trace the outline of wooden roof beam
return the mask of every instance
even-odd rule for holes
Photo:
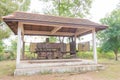
[[[55,27],[51,32],[51,34],[53,34],[57,32],[58,30],[62,28],[63,27]]]
[[[73,36],[74,34],[75,33],[65,32],[56,32],[55,34],[51,34],[51,32],[47,31],[37,31],[25,30],[25,35],[30,35],[28,34],[35,35],[44,35],[49,36],[47,35],[52,36]]]
[[[94,27],[92,26],[88,26],[90,27],[86,26],[74,25],[69,25],[65,24],[67,25],[62,24],[62,23],[58,25],[59,24],[54,24],[41,22],[37,23],[39,22],[33,22],[35,23],[31,22],[20,22],[22,23],[28,25],[26,24],[31,25],[35,25],[48,26],[48,25],[54,27],[60,27],[61,26],[67,28],[77,28],[82,29],[80,28],[88,29],[92,29]]]
[[[21,32],[23,36],[24,34],[24,28],[23,23],[19,22],[18,25],[19,26],[21,27]]]
[[[89,31],[93,29],[87,29],[82,31],[79,29],[78,28],[75,34],[77,36],[84,33]]]

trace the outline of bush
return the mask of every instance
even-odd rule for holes
[[[92,59],[93,57],[93,56],[92,52],[78,52],[77,55],[79,58],[84,59]]]
[[[108,53],[98,53],[98,58],[102,59],[103,58],[110,59],[114,59],[114,53],[110,52],[106,52]]]
[[[0,61],[4,60],[4,54],[2,53],[0,53]]]
[[[4,50],[3,43],[0,39],[0,61],[3,60],[4,60],[4,56],[3,51]]]
[[[0,61],[5,60],[12,60],[16,58],[16,54],[11,51],[7,51],[9,50],[5,51],[4,51],[0,53]]]
[[[34,57],[34,53],[29,52],[25,52],[25,55],[26,59],[32,59],[37,58],[36,53]]]
[[[93,52],[91,51],[89,52],[78,52],[77,55],[79,58],[84,59],[93,59]],[[104,53],[100,53],[98,52],[97,54],[99,59],[114,59],[114,54],[112,52]]]

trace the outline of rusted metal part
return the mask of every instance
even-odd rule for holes
[[[74,37],[70,37],[69,39],[70,43],[70,54],[72,55],[76,54],[76,41]]]
[[[38,55],[38,57],[40,57],[44,54],[43,53],[45,54],[44,57],[49,59],[58,58],[62,58],[63,52],[66,52],[66,44],[62,43],[37,43],[36,48],[36,52]]]

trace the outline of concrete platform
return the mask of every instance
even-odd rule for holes
[[[59,73],[74,72],[84,72],[93,71],[100,70],[104,69],[104,66],[99,64],[95,64],[94,62],[90,60],[74,59],[56,59],[52,60],[33,60],[21,61],[21,62],[20,64],[16,66],[16,71],[15,69],[14,75],[30,75],[37,74],[52,73]]]

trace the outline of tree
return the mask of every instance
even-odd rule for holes
[[[9,37],[11,32],[9,28],[7,27],[6,26],[2,20],[2,16],[3,16],[13,13],[15,11],[25,11],[29,9],[30,1],[31,0],[0,0],[0,41],[3,45],[2,40]],[[1,44],[0,47],[2,47],[3,49],[3,47]],[[1,53],[1,49],[0,51]]]
[[[6,26],[1,25],[3,26],[0,25],[0,52],[1,58],[0,59],[2,59],[3,51],[4,47],[3,44],[4,44],[2,40],[9,37],[10,33],[10,29],[5,27]]]
[[[15,11],[25,11],[29,9],[30,1],[31,0],[0,0],[0,22],[2,20],[2,16],[3,16],[13,13]]]
[[[0,41],[0,46],[1,44],[0,49],[0,53],[3,52],[4,46],[3,48],[3,43],[4,42]]]
[[[29,9],[30,1],[31,0],[0,0],[0,34],[1,36],[0,35],[0,40],[4,39],[5,38],[9,37],[10,33],[10,30],[6,27],[5,26],[3,27],[5,28],[1,27],[2,26],[5,24],[2,22],[2,16],[3,16],[13,13],[15,11],[25,11]],[[3,34],[4,34],[4,35],[3,36]]]
[[[10,31],[7,27],[4,26],[4,25],[5,25],[2,21],[2,16],[3,16],[13,13],[15,11],[25,11],[29,9],[30,1],[31,0],[0,0],[0,32],[0,36],[1,34],[0,39],[1,40],[5,38],[9,37],[10,33]],[[5,27],[2,27],[1,28],[2,25]]]
[[[49,41],[52,42],[56,42],[57,41],[56,37],[51,36],[50,38],[49,36]]]
[[[87,17],[85,16],[89,14],[89,10],[91,7],[92,0],[39,0],[42,1],[52,3],[52,6],[51,4],[52,7],[48,7],[44,9],[46,10],[44,10],[46,14],[49,14],[61,16],[74,17],[81,17],[79,18]]]
[[[17,39],[13,40],[11,40],[10,52],[11,51],[13,52],[11,53],[16,53],[17,51]]]
[[[5,27],[7,26],[2,26],[4,25],[0,26],[0,41],[3,39],[8,38],[10,34],[10,29],[8,28]]]
[[[101,47],[102,51],[108,52],[109,51],[113,51],[115,55],[115,60],[118,60],[118,57],[117,57],[120,47],[120,9],[118,8],[116,9],[115,10],[110,13],[112,14],[107,15],[105,18],[101,19],[101,23],[102,23],[109,26],[106,30],[102,31],[98,34],[98,37],[101,42]]]

